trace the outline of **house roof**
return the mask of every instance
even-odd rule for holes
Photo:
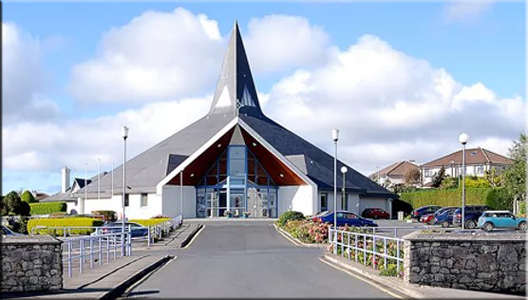
[[[221,74],[209,113],[204,117],[128,161],[126,165],[126,178],[130,193],[149,192],[155,192],[157,184],[229,124],[233,124],[234,128],[229,134],[233,135],[242,122],[248,126],[322,189],[333,188],[333,157],[307,141],[265,116],[261,110],[249,65],[237,23],[234,27],[222,68]],[[346,176],[346,187],[364,194],[383,195],[396,198],[397,196],[369,179],[347,165],[349,170]],[[116,194],[122,192],[122,165],[101,177],[101,189],[102,197],[109,195],[111,188],[111,177],[114,172],[114,187]],[[97,176],[86,188],[90,198],[97,198]],[[338,169],[345,164],[338,160]],[[339,188],[343,180],[338,180]],[[84,188],[77,193],[84,193]],[[237,123],[230,123],[235,119]]]
[[[379,173],[380,177],[383,176],[404,176],[411,170],[415,169],[419,169],[419,166],[417,164],[407,161],[401,161],[392,164],[380,170]],[[373,173],[369,176],[370,178],[377,177],[378,173],[379,172],[374,172],[376,173]]]
[[[470,165],[475,164],[490,164],[509,165],[513,163],[512,160],[504,156],[490,151],[480,147],[475,148],[466,149],[466,164]],[[460,165],[462,164],[462,150],[460,150],[426,163],[421,166],[424,167],[435,167],[439,166]]]

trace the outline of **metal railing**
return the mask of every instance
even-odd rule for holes
[[[107,263],[120,257],[128,256],[132,255],[132,245],[131,232],[129,231],[116,233],[104,234],[71,238],[63,240],[63,260],[63,265],[66,264],[68,278],[73,276],[74,260],[78,260],[78,264],[79,273],[83,273],[84,267],[85,264],[89,263],[89,268],[93,269],[96,262],[100,265],[102,265],[105,259]]]
[[[418,225],[416,226],[411,226],[389,227],[361,227],[362,230],[369,230],[374,235],[378,234],[385,235],[389,234],[393,237],[398,237],[398,234],[403,232],[410,231],[410,232],[415,231],[419,229],[426,230],[432,230],[449,231],[460,230],[460,228],[445,228],[436,226]]]
[[[103,227],[97,226],[70,226],[66,227],[62,226],[36,226],[31,229],[30,234],[34,235],[37,231],[43,232],[41,231],[43,231],[50,235],[59,236],[59,235],[65,238],[72,235],[72,230],[82,230],[84,229],[93,231],[90,233],[97,233]]]
[[[180,215],[165,222],[162,222],[155,225],[147,226],[148,230],[148,233],[146,237],[142,237],[132,238],[135,239],[142,240],[146,239],[148,248],[152,243],[156,241],[156,239],[161,239],[166,236],[167,236],[174,230],[175,230],[181,226],[183,222],[183,217],[180,213]]]
[[[372,265],[374,269],[378,264],[378,259],[383,261],[384,269],[386,269],[391,260],[396,262],[396,269],[399,273],[403,262],[403,244],[404,240],[400,238],[356,232],[337,230],[334,228],[329,228],[329,242],[334,248],[334,254],[338,254],[351,260],[352,251],[356,262],[359,261],[359,253],[363,254],[362,264],[366,265],[371,262],[367,260],[368,254],[372,254]],[[388,249],[394,247],[390,245],[391,242],[396,244],[396,255],[390,255]],[[377,242],[382,241],[382,246],[378,247]]]

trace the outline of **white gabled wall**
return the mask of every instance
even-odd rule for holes
[[[283,186],[279,187],[278,194],[279,200],[278,214],[279,216],[283,213],[290,210],[302,212],[305,215],[314,215],[317,211],[317,205],[316,201],[317,190],[310,185],[301,185],[299,186]]]
[[[181,213],[181,198],[180,200],[181,192],[179,186],[165,185],[162,190],[162,206],[163,214],[171,217],[175,217]],[[194,186],[183,186],[183,196],[184,200],[183,207],[183,216],[186,218],[196,218],[196,190]]]
[[[125,207],[125,215],[127,219],[147,219],[162,214],[161,196],[151,193],[147,193],[147,206],[141,206],[141,194],[129,194],[129,206]],[[122,212],[122,196],[118,195],[114,195],[112,198],[96,199],[90,199],[84,200],[84,213],[89,215],[92,211],[101,210],[111,210],[116,212],[119,218],[121,218]],[[83,213],[79,209],[77,213]]]

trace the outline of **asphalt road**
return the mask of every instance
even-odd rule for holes
[[[276,231],[269,222],[221,222],[207,224],[188,249],[173,252],[177,257],[152,275],[132,291],[128,296],[135,298],[187,298],[191,297],[204,298],[226,298],[285,297],[348,298],[392,298],[388,294],[365,282],[333,268],[320,261],[323,250],[316,248],[307,248],[295,246]]]

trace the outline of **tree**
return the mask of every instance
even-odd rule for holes
[[[383,186],[381,187],[388,188],[390,187],[392,182],[391,182],[389,178],[386,178],[384,182],[381,184]]]
[[[487,180],[491,187],[495,188],[504,186],[505,182],[505,179],[503,174],[498,173],[497,168],[493,167],[489,170],[485,171],[485,179]]]
[[[511,196],[514,200],[514,212],[517,212],[517,205],[518,201],[526,201],[526,170],[527,148],[527,139],[526,135],[521,133],[518,141],[514,141],[513,146],[509,150],[509,157],[513,160],[513,164],[504,172],[505,186]]]
[[[409,170],[404,176],[405,183],[408,185],[412,185],[417,184],[421,182],[421,174],[419,169],[418,168],[414,168],[414,169]]]
[[[29,190],[25,190],[21,195],[21,200],[28,203],[36,203],[37,201]]]
[[[445,168],[442,166],[440,170],[433,176],[432,181],[432,187],[437,188],[438,188],[441,186],[442,182],[446,176],[445,172]]]
[[[30,207],[29,203],[22,201],[18,193],[14,191],[12,191],[5,196],[3,204],[4,204],[4,212],[8,215],[14,215],[29,216],[30,214]]]

